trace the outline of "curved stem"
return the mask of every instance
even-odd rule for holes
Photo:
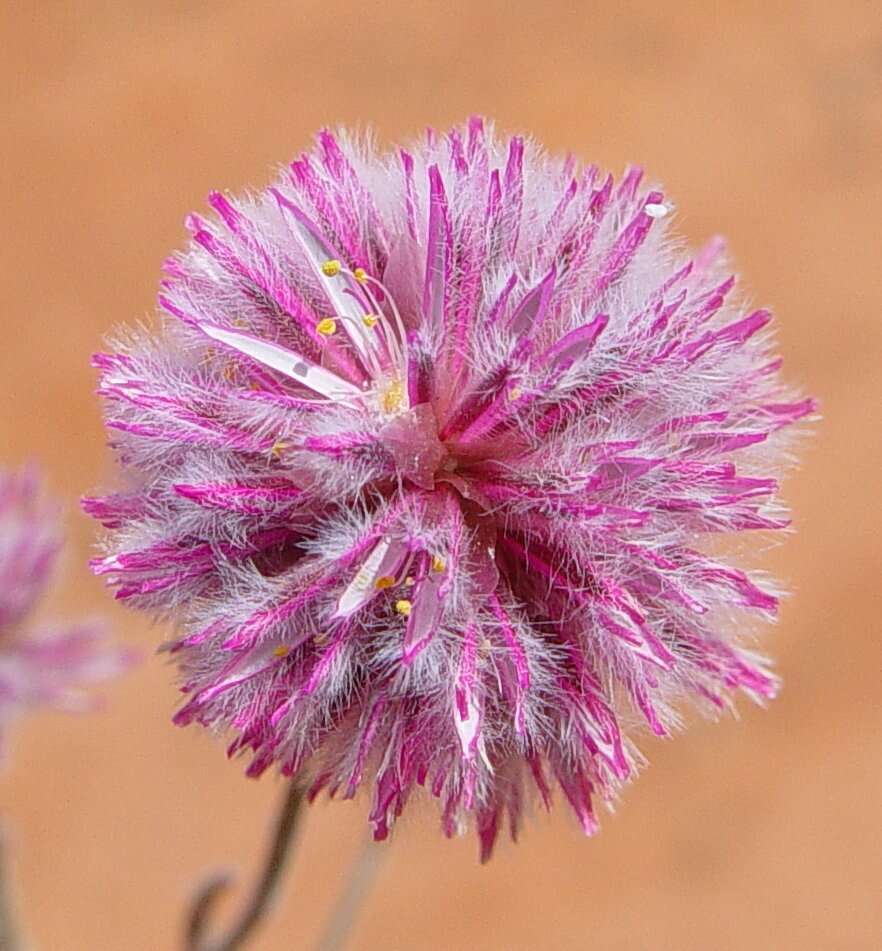
[[[369,833],[367,839],[361,847],[352,864],[344,887],[335,902],[316,947],[316,951],[341,951],[345,945],[363,902],[373,883],[383,852],[373,841]]]
[[[262,872],[249,901],[227,933],[215,939],[206,936],[206,929],[218,896],[231,884],[227,874],[216,875],[206,881],[197,894],[190,912],[186,934],[186,951],[235,951],[243,946],[254,928],[260,923],[279,886],[287,861],[304,795],[302,787],[290,781],[285,794]]]

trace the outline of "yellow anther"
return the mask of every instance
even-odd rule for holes
[[[405,584],[406,586],[411,587],[415,584],[415,578],[412,576],[407,576],[405,580]]]
[[[316,324],[316,331],[323,336],[329,336],[335,333],[337,328],[337,324],[335,319],[331,317],[325,317]]]
[[[273,653],[275,657],[282,658],[287,657],[290,652],[290,647],[283,645],[279,645],[273,649]]]
[[[432,559],[432,569],[436,572],[443,572],[446,567],[446,562],[442,557],[438,555],[434,555]]]
[[[235,378],[237,369],[233,363],[228,363],[223,367],[222,374],[223,378],[228,382],[232,382]]]
[[[412,601],[405,599],[401,599],[395,602],[395,609],[397,612],[405,617],[409,617],[412,610]]]
[[[278,458],[284,450],[288,448],[289,444],[285,441],[278,438],[273,444],[270,450],[270,455],[273,457]]]
[[[492,644],[490,640],[486,638],[483,638],[479,646],[479,650],[481,654],[485,655],[489,653],[492,648]]]
[[[395,380],[384,391],[382,400],[384,412],[391,413],[395,412],[400,408],[404,398],[404,389],[401,381]]]
[[[367,282],[368,278],[367,272],[362,267],[358,267],[354,270],[353,275],[356,281],[361,284],[365,284]]]
[[[324,262],[321,267],[322,273],[327,277],[333,277],[340,273],[341,267],[341,262],[336,259],[331,259]]]
[[[379,319],[377,315],[373,314],[365,314],[362,318],[363,324],[369,328],[373,328],[377,324]]]
[[[513,387],[509,392],[508,396],[511,401],[517,400],[522,394],[522,390],[518,387]]]
[[[382,590],[390,588],[395,584],[395,580],[393,576],[384,575],[378,578],[375,582],[375,588],[378,590]]]

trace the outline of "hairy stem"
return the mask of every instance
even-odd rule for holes
[[[204,883],[194,900],[189,916],[186,934],[186,951],[233,951],[242,948],[256,926],[260,923],[277,891],[286,866],[297,825],[304,794],[302,787],[290,781],[286,790],[260,877],[249,900],[230,929],[220,937],[212,938],[205,933],[218,897],[230,884],[230,878],[225,874],[215,875]]]
[[[369,834],[356,856],[348,874],[346,882],[333,907],[316,947],[316,951],[342,951],[366,896],[371,888],[383,853],[373,842]]]

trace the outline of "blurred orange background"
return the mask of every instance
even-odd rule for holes
[[[678,206],[678,226],[694,244],[723,232],[755,303],[774,307],[787,374],[821,397],[824,418],[787,490],[798,533],[766,560],[795,592],[766,643],[787,683],[767,713],[743,705],[740,722],[696,723],[674,742],[643,741],[651,763],[594,840],[584,840],[566,811],[534,817],[517,847],[505,842],[489,867],[478,866],[475,840],[444,841],[433,802],[416,806],[399,825],[351,939],[352,951],[412,949],[671,949],[882,949],[882,689],[882,637],[879,630],[882,290],[882,10],[875,2],[602,3],[444,2],[53,2],[0,4],[0,116],[1,463],[40,459],[66,502],[72,536],[63,577],[47,612],[108,613],[120,637],[149,655],[140,669],[106,691],[106,711],[90,718],[36,717],[18,728],[12,762],[0,781],[3,819],[13,825],[17,888],[30,933],[43,951],[160,951],[177,948],[183,905],[198,879],[220,863],[253,873],[279,786],[272,778],[248,782],[209,735],[170,726],[176,695],[172,670],[148,653],[164,633],[118,607],[85,568],[94,528],[77,510],[77,496],[112,480],[88,357],[111,327],[151,312],[162,258],[184,241],[183,215],[205,205],[206,192],[263,183],[324,124],[372,124],[386,143],[478,113],[617,171],[634,160],[663,182]],[[311,808],[283,899],[253,944],[254,951],[309,948],[364,836],[366,801]]]

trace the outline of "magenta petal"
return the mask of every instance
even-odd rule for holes
[[[453,254],[449,213],[443,180],[438,166],[431,166],[428,171],[430,188],[429,195],[430,199],[425,272],[422,306],[423,318],[430,327],[439,328],[443,326],[448,302],[450,273],[453,265]]]
[[[443,579],[439,573],[430,571],[418,585],[415,590],[411,612],[407,621],[403,649],[403,661],[409,664],[428,644],[437,632],[444,608],[444,600],[442,590]]]
[[[508,328],[515,338],[523,341],[534,335],[536,331],[541,325],[548,309],[553,292],[556,278],[556,270],[553,266],[546,276],[542,279],[538,285],[529,292],[515,310],[508,322]]]
[[[604,314],[599,314],[589,323],[570,332],[562,338],[539,358],[538,363],[556,370],[565,370],[588,353],[609,322],[609,317]]]

